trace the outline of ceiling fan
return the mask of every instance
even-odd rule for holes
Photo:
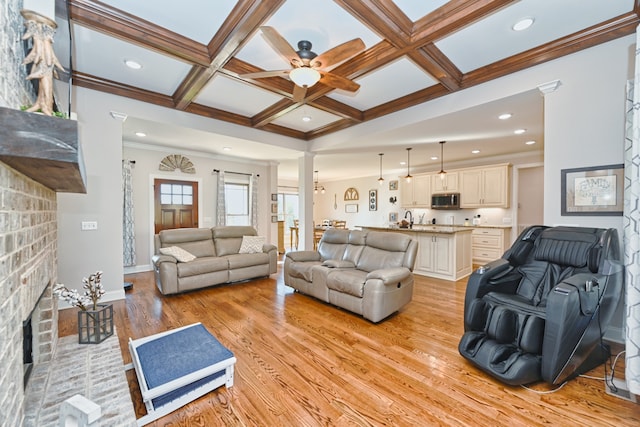
[[[319,55],[311,50],[312,46],[311,42],[304,40],[298,42],[298,52],[271,26],[261,26],[261,31],[266,40],[278,54],[291,64],[292,69],[284,70],[266,71],[243,74],[239,77],[250,78],[285,77],[294,82],[293,101],[300,102],[304,100],[307,89],[318,82],[331,87],[352,92],[358,91],[360,85],[346,78],[329,72],[331,68],[356,55],[365,49],[364,42],[359,38],[341,44]]]

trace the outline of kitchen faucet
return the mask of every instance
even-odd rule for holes
[[[409,216],[409,228],[413,228],[412,227],[414,223],[413,219],[413,215],[411,211],[409,210],[407,210],[404,217],[406,220],[408,214]]]

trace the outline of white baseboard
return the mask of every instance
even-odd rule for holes
[[[148,264],[146,265],[138,265],[134,266],[124,267],[124,274],[131,274],[143,272],[153,271],[153,269],[152,265]]]

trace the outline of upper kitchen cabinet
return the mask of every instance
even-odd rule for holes
[[[400,200],[400,206],[406,208],[430,208],[431,202],[431,175],[415,175],[408,184],[404,178],[399,178]]]
[[[444,178],[439,175],[438,173],[431,175],[431,193],[444,193],[459,192],[459,177],[458,172],[447,172],[444,176]]]
[[[508,208],[510,203],[510,186],[511,166],[508,164],[504,164],[487,167],[471,168],[460,171],[459,175],[461,199],[460,208],[483,208],[487,207]]]

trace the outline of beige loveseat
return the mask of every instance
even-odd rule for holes
[[[304,251],[290,252],[286,254],[284,266],[284,283],[298,291],[361,315],[372,322],[378,322],[400,309],[411,301],[414,281],[412,272],[417,252],[417,242],[405,234],[368,231],[327,229],[319,243],[317,251]]]
[[[155,254],[152,258],[157,286],[162,294],[173,294],[223,283],[227,283],[268,276],[277,271],[277,248],[270,244],[260,244],[255,253],[240,253],[244,235],[249,237],[244,241],[256,240],[257,232],[252,226],[222,226],[211,228],[188,228],[164,230],[155,236]],[[250,246],[244,245],[243,251],[251,250]],[[184,262],[177,260],[184,257]],[[175,254],[170,255],[162,252]]]

